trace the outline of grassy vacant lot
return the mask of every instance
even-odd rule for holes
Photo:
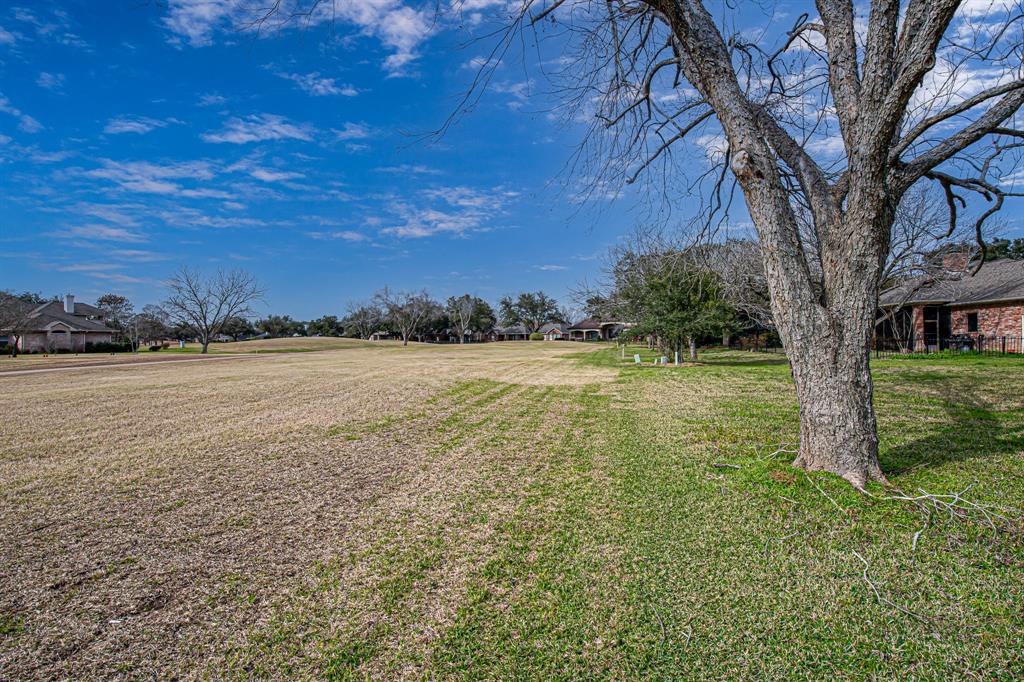
[[[611,349],[590,349],[564,342],[465,347],[374,347],[228,361],[0,377],[9,408],[0,425],[0,678],[350,678],[1009,679],[1024,674],[1024,362],[1012,358],[892,361],[875,363],[884,467],[892,483],[909,496],[968,490],[957,514],[892,498],[897,491],[874,487],[866,497],[827,475],[807,475],[789,467],[778,446],[796,440],[797,411],[787,367],[779,357],[737,353],[707,354],[700,365],[680,368],[630,367]]]

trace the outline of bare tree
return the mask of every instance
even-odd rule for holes
[[[460,344],[464,344],[466,333],[470,330],[473,317],[477,307],[477,303],[476,298],[467,294],[457,297],[450,297],[447,302],[446,309],[449,319],[459,337]]]
[[[415,334],[430,317],[439,312],[440,307],[429,295],[425,290],[418,292],[395,291],[386,287],[375,295],[375,300],[384,311],[387,321],[398,331],[402,338],[403,345],[407,345],[410,337]]]
[[[368,302],[354,302],[349,304],[345,322],[346,326],[353,327],[359,339],[367,339],[373,334],[379,331],[385,315],[375,300]]]
[[[596,3],[583,0],[525,0],[475,85],[479,88],[524,26],[555,34],[577,58],[567,68],[576,83],[566,91],[577,115],[588,112],[595,122],[591,138],[606,160],[598,182],[634,182],[657,162],[668,163],[673,146],[695,134],[721,135],[714,167],[705,177],[710,181],[702,227],[711,230],[726,216],[735,187],[742,193],[759,238],[774,322],[791,360],[800,408],[801,444],[795,465],[837,473],[858,487],[884,478],[880,467],[869,358],[879,286],[892,243],[891,230],[903,195],[918,182],[934,182],[942,189],[953,226],[969,192],[990,203],[975,222],[975,235],[983,249],[983,224],[1013,194],[998,183],[1016,164],[1024,139],[1017,113],[1024,102],[1020,2],[995,2],[982,19],[959,11],[963,0],[872,0],[862,32],[858,27],[853,0],[816,0],[819,17],[801,16],[779,41],[726,32],[735,3],[724,3],[717,18],[698,0],[651,0]],[[980,68],[986,75],[985,83],[967,85]],[[670,183],[673,176],[662,172],[652,180]]]
[[[32,312],[44,302],[38,295],[27,292],[19,295],[9,291],[0,290],[0,331],[6,332],[10,339],[8,343],[12,358],[17,356],[19,343],[24,334]]]
[[[250,316],[253,312],[251,305],[262,297],[263,293],[254,276],[242,270],[220,271],[209,277],[205,277],[197,270],[182,266],[171,278],[168,285],[171,295],[161,306],[174,323],[186,327],[196,334],[202,346],[202,353],[207,353],[210,340],[219,333],[226,321],[235,316]]]

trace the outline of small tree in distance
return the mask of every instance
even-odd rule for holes
[[[431,316],[439,312],[439,306],[429,295],[425,290],[418,292],[411,292],[395,291],[386,287],[375,295],[375,300],[383,310],[387,321],[401,336],[404,345],[408,345],[408,341]]]
[[[7,333],[11,337],[8,343],[12,357],[16,357],[18,353],[18,343],[24,333],[24,329],[33,310],[46,301],[40,295],[30,292],[25,292],[21,294],[0,290],[0,331]]]
[[[465,342],[466,334],[475,329],[479,331],[488,331],[495,323],[493,310],[488,303],[477,297],[467,294],[456,297],[450,297],[447,302],[445,311],[451,326],[458,336],[460,344]]]
[[[367,339],[379,330],[384,320],[384,313],[376,300],[362,303],[353,302],[348,305],[348,313],[343,321],[347,334],[351,335],[353,332],[359,339]]]
[[[221,332],[226,322],[233,317],[248,316],[253,313],[251,305],[263,297],[263,292],[254,276],[243,270],[219,271],[210,277],[204,277],[200,271],[183,266],[171,278],[168,284],[170,295],[163,305],[165,311],[176,324],[188,329],[198,337],[202,347],[201,353],[206,354],[211,339]]]
[[[501,318],[507,324],[519,324],[526,328],[528,334],[535,332],[547,322],[567,322],[562,317],[557,301],[542,291],[521,293],[514,299],[510,296],[503,297],[499,303]]]

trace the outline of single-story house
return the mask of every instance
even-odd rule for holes
[[[882,339],[894,341],[903,348],[921,350],[943,349],[966,338],[978,343],[979,339],[1008,338],[1018,340],[1024,336],[1024,261],[1001,259],[984,264],[975,275],[968,274],[953,280],[930,282],[916,279],[881,293],[879,305],[887,316],[879,327],[878,336]],[[1022,344],[1017,340],[1012,347],[1019,350]]]
[[[493,341],[507,341],[528,340],[529,334],[525,327],[521,325],[512,325],[503,327],[497,326],[488,334],[488,340]]]
[[[106,326],[103,321],[104,315],[103,311],[91,305],[75,302],[73,295],[67,294],[63,301],[51,301],[40,305],[29,313],[26,321],[19,329],[5,330],[9,337],[20,334],[18,350],[22,352],[56,352],[61,351],[80,352],[85,350],[86,345],[91,344],[112,342],[117,331]]]
[[[623,330],[633,326],[627,323],[612,321],[603,321],[597,318],[591,317],[574,324],[567,329],[570,340],[579,341],[589,341],[612,340],[618,337]]]
[[[544,324],[538,331],[540,333],[544,336],[544,341],[550,341],[567,339],[569,336],[568,329],[568,325],[561,323],[553,322]]]

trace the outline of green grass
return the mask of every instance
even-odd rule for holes
[[[939,358],[874,362],[882,463],[892,485],[909,493],[968,491],[969,500],[1003,510],[994,530],[979,513],[956,519],[940,512],[927,514],[877,485],[865,496],[831,475],[807,474],[788,465],[792,455],[773,451],[798,439],[798,410],[785,358],[738,352],[702,352],[700,365],[681,367],[635,366],[612,348],[574,356],[567,361],[621,370],[612,386],[527,388],[484,381],[465,383],[433,402],[452,411],[437,423],[432,441],[439,462],[457,450],[500,453],[478,462],[477,478],[445,507],[457,511],[442,519],[411,509],[387,518],[363,553],[315,569],[308,586],[280,604],[269,626],[257,632],[232,660],[237,676],[292,675],[328,679],[403,676],[476,679],[1010,679],[1024,675],[1024,403],[1023,360],[1015,358]],[[450,564],[468,555],[476,556],[464,582],[445,595],[452,612],[436,621],[425,604]],[[352,564],[368,565],[371,578],[354,587],[342,578]],[[404,428],[400,419],[367,425],[367,433]],[[424,623],[433,634],[423,641],[409,634]],[[470,540],[487,529],[485,545]]]

